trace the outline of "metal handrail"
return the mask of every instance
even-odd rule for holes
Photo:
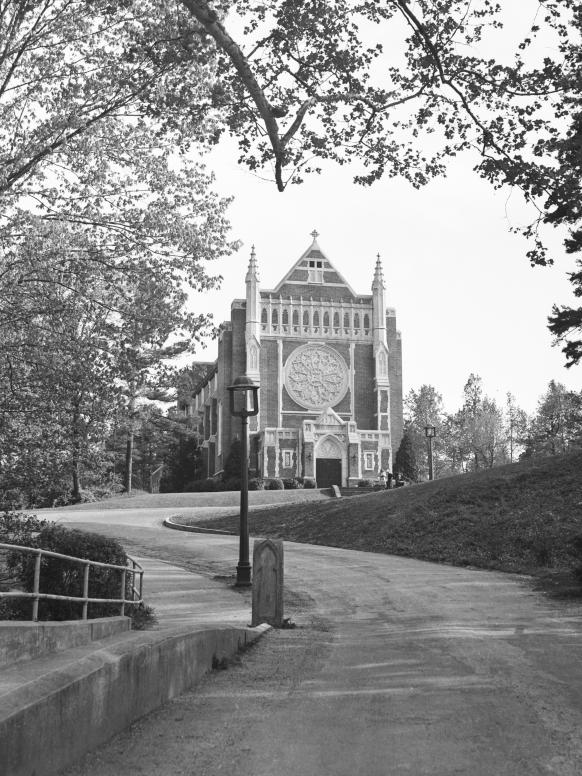
[[[82,619],[87,619],[88,603],[118,603],[120,607],[120,616],[125,615],[125,604],[143,604],[143,577],[144,571],[140,564],[131,557],[127,555],[127,565],[110,564],[71,556],[43,549],[0,543],[0,549],[27,553],[36,555],[33,588],[33,592],[14,591],[0,592],[0,598],[33,598],[32,621],[38,621],[38,607],[40,599],[47,600],[77,601],[83,604]],[[39,592],[40,582],[41,562],[43,556],[57,558],[84,565],[83,584],[83,596],[63,596]],[[88,598],[90,568],[95,567],[116,569],[121,571],[121,597],[112,599],[98,598]],[[132,575],[131,598],[126,598],[126,581],[128,573]],[[135,580],[136,574],[140,579],[136,588]]]

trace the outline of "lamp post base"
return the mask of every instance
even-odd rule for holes
[[[252,586],[251,575],[251,567],[250,563],[246,562],[247,563],[241,562],[237,565],[237,579],[235,584],[240,587],[247,586]]]

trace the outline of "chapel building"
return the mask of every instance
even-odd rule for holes
[[[222,470],[234,439],[240,435],[240,419],[230,416],[228,388],[240,374],[246,374],[259,384],[259,415],[249,418],[250,451],[248,465],[264,478],[316,478],[318,488],[333,485],[355,487],[361,479],[376,479],[381,469],[392,471],[395,453],[401,441],[403,424],[401,336],[396,327],[395,309],[387,307],[386,290],[381,263],[378,256],[369,296],[355,293],[322,250],[313,231],[313,242],[272,291],[260,288],[257,258],[253,247],[246,277],[246,298],[232,301],[230,321],[223,324],[218,343],[218,357],[188,402],[187,411],[197,418],[203,449],[204,474],[211,477]]]

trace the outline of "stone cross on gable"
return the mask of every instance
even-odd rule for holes
[[[315,241],[319,234],[315,228],[311,233],[311,235]]]

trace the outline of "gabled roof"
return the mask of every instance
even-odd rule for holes
[[[298,293],[300,287],[310,286],[316,296],[324,289],[334,288],[340,296],[343,288],[345,290],[344,297],[358,297],[349,284],[334,266],[317,242],[318,233],[314,230],[312,234],[313,240],[311,244],[271,292],[272,294],[293,295]],[[322,270],[322,282],[314,282],[310,277],[310,269],[314,275],[316,270]]]

